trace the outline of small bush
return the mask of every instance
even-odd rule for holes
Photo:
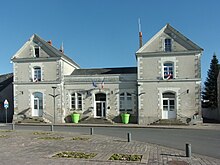
[[[142,155],[135,155],[121,154],[114,154],[108,159],[110,160],[114,160],[129,161],[141,161],[142,157]]]
[[[0,138],[6,138],[10,136],[7,135],[0,135]]]
[[[67,151],[62,152],[58,153],[55,155],[51,157],[62,158],[76,158],[91,159],[97,155],[98,154],[92,153],[77,152]]]
[[[48,140],[61,140],[65,137],[51,137],[47,136],[49,137],[40,137],[37,139]]]
[[[80,140],[85,141],[90,139],[91,138],[81,137],[73,137],[72,140]]]

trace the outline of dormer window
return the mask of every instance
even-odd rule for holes
[[[166,38],[164,42],[164,47],[166,52],[171,52],[172,50],[172,43],[171,39],[167,38]]]
[[[40,48],[39,47],[35,47],[34,49],[34,53],[35,57],[39,58],[40,50]]]

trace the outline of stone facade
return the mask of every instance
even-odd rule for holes
[[[14,120],[19,119],[19,114],[24,114],[30,116],[36,116],[41,117],[48,121],[60,123],[66,122],[66,117],[75,111],[81,113],[81,118],[106,118],[114,121],[119,122],[120,113],[127,111],[132,115],[132,122],[144,125],[154,122],[160,119],[179,119],[186,123],[196,114],[200,114],[201,67],[200,60],[202,49],[167,24],[150,40],[136,52],[137,62],[137,67],[111,68],[89,69],[80,69],[79,65],[72,60],[61,51],[52,46],[50,42],[47,42],[34,34],[12,58],[14,69]]]

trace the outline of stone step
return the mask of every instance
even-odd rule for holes
[[[184,123],[178,119],[161,119],[151,124],[152,125],[188,125]]]
[[[27,118],[26,118],[22,120],[18,121],[18,123],[47,123],[44,121],[45,120],[40,117],[29,117]]]
[[[80,124],[113,124],[113,121],[109,120],[111,119],[101,118],[94,118],[90,117],[92,118],[88,118],[84,120],[82,120],[81,119]]]

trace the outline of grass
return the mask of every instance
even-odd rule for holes
[[[90,159],[94,158],[97,154],[93,153],[76,152],[70,151],[66,151],[58,153],[55,155],[51,157],[60,158],[75,158],[86,159]]]
[[[109,159],[109,160],[113,160],[128,161],[141,161],[142,157],[142,155],[136,155],[122,154],[113,154]]]
[[[37,139],[46,140],[61,140],[65,138],[63,137],[51,137],[47,136],[49,137],[40,137]]]
[[[0,132],[12,132],[12,130],[0,130]]]
[[[10,136],[7,135],[0,135],[0,138],[6,138]]]
[[[90,139],[91,138],[81,137],[73,137],[72,140],[78,140],[85,141]]]

